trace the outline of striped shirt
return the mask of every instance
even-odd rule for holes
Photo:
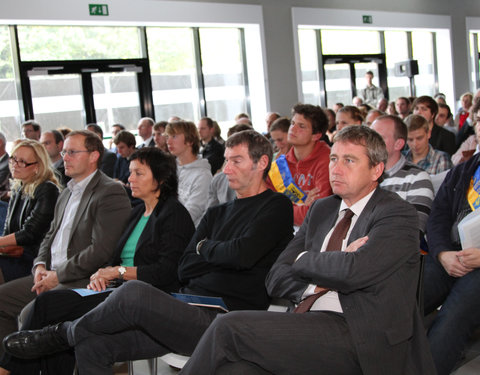
[[[397,193],[403,199],[410,203],[416,208],[419,218],[419,224],[421,232],[424,233],[434,196],[434,189],[429,174],[415,164],[408,162],[402,154],[400,159],[392,168],[385,172],[386,176],[384,180],[380,185],[384,189]]]
[[[429,144],[429,150],[427,156],[423,159],[419,161],[416,165],[425,170],[429,174],[431,175],[439,173],[449,169],[453,167],[450,157],[447,153],[442,151],[436,150]],[[407,150],[409,151],[404,155],[408,161],[413,163],[413,158],[411,150]]]

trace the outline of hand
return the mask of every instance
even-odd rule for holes
[[[34,284],[35,284],[43,279],[47,275],[47,271],[44,265],[42,264],[40,264],[35,267],[34,278]]]
[[[314,188],[310,190],[307,194],[307,197],[305,201],[305,205],[310,206],[318,197],[320,191],[319,188],[315,187]]]
[[[107,267],[105,268],[101,268],[95,273],[90,277],[90,282],[87,286],[87,288],[96,291],[102,291],[106,289],[108,285],[109,281],[113,280],[119,276],[118,267]]]
[[[344,251],[347,252],[354,252],[356,251],[365,244],[366,244],[368,240],[368,236],[365,236],[360,238],[350,243]]]
[[[480,268],[480,249],[478,248],[470,248],[460,251],[458,251],[456,255],[459,261],[464,267],[473,269],[476,268]]]
[[[459,252],[455,251],[443,251],[438,255],[438,259],[444,268],[447,273],[451,276],[456,277],[461,277],[473,270],[473,268],[465,267],[460,261],[458,257]]]
[[[37,281],[32,288],[31,291],[36,293],[38,295],[44,292],[52,289],[58,285],[59,283],[56,271],[45,271],[45,273],[41,280]],[[37,269],[36,272],[37,274]]]

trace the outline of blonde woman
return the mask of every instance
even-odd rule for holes
[[[9,281],[30,274],[33,261],[37,254],[40,244],[48,230],[54,215],[54,210],[59,191],[59,183],[50,164],[49,157],[43,145],[37,141],[28,139],[17,143],[13,149],[9,162],[12,177],[11,188],[11,195],[5,223],[4,234],[0,239],[0,283]]]

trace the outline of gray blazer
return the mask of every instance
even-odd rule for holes
[[[349,243],[368,234],[368,242],[356,252],[320,252],[323,240],[336,221],[341,200],[337,195],[317,201],[312,205],[300,230],[273,266],[267,278],[267,290],[272,297],[286,298],[298,303],[309,283],[338,291],[344,317],[350,329],[363,374],[434,374],[435,370],[422,324],[416,305],[416,292],[420,260],[418,230],[418,217],[413,206],[399,198],[396,194],[377,188],[356,223],[348,239]],[[296,263],[295,258],[305,250],[309,250]]]
[[[131,209],[130,202],[122,186],[105,175],[101,171],[97,171],[83,193],[82,198],[75,216],[67,250],[67,261],[61,266],[56,269],[59,282],[71,286],[85,286],[91,274],[109,262],[113,255],[116,243],[120,237],[128,219]],[[62,221],[64,211],[71,194],[67,187],[58,198],[53,221],[49,231],[40,245],[39,254],[33,263],[44,262],[48,270],[51,263],[51,246]]]

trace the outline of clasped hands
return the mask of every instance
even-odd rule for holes
[[[52,289],[58,285],[59,283],[56,271],[48,271],[43,264],[40,264],[35,267],[34,280],[34,285],[30,290],[38,295],[44,292]]]
[[[87,288],[96,291],[104,291],[108,286],[109,282],[119,277],[119,273],[118,268],[120,267],[111,267],[101,268],[96,271],[90,278],[90,282],[87,286]]]
[[[438,255],[438,259],[446,271],[450,276],[457,277],[461,277],[465,275],[475,269],[480,267],[480,248],[469,248],[459,251],[443,251]]]

